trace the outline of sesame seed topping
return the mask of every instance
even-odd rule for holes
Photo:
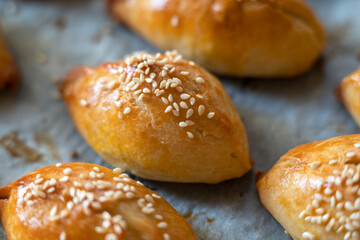
[[[339,161],[335,160],[330,160],[329,163],[331,165],[333,165],[337,163]]]
[[[189,75],[189,72],[187,71],[182,71],[180,72],[181,74],[187,76],[185,75]]]
[[[164,240],[170,240],[170,238],[169,234],[165,233],[163,235]]]
[[[167,228],[167,226],[168,226],[166,222],[160,222],[160,224],[159,222],[157,226],[160,228]]]
[[[68,176],[63,176],[65,177],[60,178],[60,182],[66,182],[70,179],[69,178]]]
[[[131,111],[132,110],[128,107],[126,108],[125,109],[123,113],[125,114],[129,114]]]
[[[180,98],[184,100],[188,99],[191,97],[189,96],[191,95],[187,94],[184,93],[180,95]]]
[[[312,234],[308,232],[304,232],[302,235],[303,238],[305,239],[314,240],[315,238],[316,237]]]
[[[348,152],[346,155],[346,157],[350,158],[355,156],[357,154],[354,152]]]
[[[120,168],[115,168],[114,167],[113,172],[120,174],[122,173],[122,169]]]
[[[213,112],[209,112],[211,113],[208,113],[207,117],[210,119],[214,117],[215,113]]]
[[[172,110],[172,106],[170,105],[165,109],[165,113],[167,113],[171,111]]]
[[[72,173],[72,169],[71,168],[67,168],[63,170],[63,173],[67,175],[71,174]]]
[[[187,124],[184,122],[180,122],[179,125],[181,127],[187,127]]]
[[[61,163],[57,163],[56,166],[56,167],[60,167],[62,164]]]
[[[192,116],[194,111],[192,110],[194,109],[188,109],[186,113],[186,117],[187,119],[191,117]]]
[[[360,148],[360,143],[356,143],[355,142],[354,147],[359,148]]]
[[[203,105],[199,105],[198,110],[199,117],[200,116],[202,116],[205,110],[205,106]]]
[[[320,161],[315,161],[317,162],[313,162],[310,164],[310,168],[315,169],[319,167],[321,163]]]
[[[197,77],[196,80],[197,83],[204,83],[205,82],[203,78],[199,77]]]
[[[65,232],[61,232],[59,239],[62,240],[66,240],[66,233]]]
[[[178,16],[174,15],[174,17],[173,15],[170,22],[171,24],[171,26],[176,27],[177,27],[179,23],[179,20]]]

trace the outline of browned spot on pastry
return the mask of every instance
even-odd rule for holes
[[[56,143],[54,141],[49,133],[45,131],[40,131],[35,133],[34,138],[35,142],[40,146],[45,146],[53,158],[57,160],[61,160],[61,157],[58,151]]]
[[[23,158],[27,161],[30,162],[41,161],[42,159],[42,154],[41,154],[34,149],[28,146],[27,143],[20,139],[19,140],[18,132],[11,132],[10,134],[3,136],[0,140],[0,146],[1,146],[13,157],[19,157]]]

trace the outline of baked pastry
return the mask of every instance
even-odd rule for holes
[[[352,116],[358,125],[360,126],[360,69],[357,70],[357,71],[351,74],[344,79],[342,81],[337,89],[337,94],[338,98],[346,108]]]
[[[250,159],[247,139],[244,127],[237,112],[224,88],[218,79],[194,63],[183,59],[175,52],[168,52],[164,55],[156,54],[138,53],[119,62],[103,64],[95,68],[87,67],[79,67],[69,72],[64,81],[61,88],[62,95],[79,130],[91,146],[107,161],[116,166],[129,171],[136,175],[144,178],[163,181],[216,183],[228,179],[241,176],[251,169],[252,163]]]
[[[310,143],[299,146],[291,150],[283,156],[267,174],[259,173],[257,177],[257,186],[261,201],[266,208],[294,239],[326,240],[349,239],[360,239],[360,190],[359,186],[360,170],[360,134],[332,138],[327,140]]]
[[[19,82],[19,76],[20,76],[18,68],[11,54],[7,48],[5,41],[0,30],[0,90],[4,88],[9,88],[17,86]]]
[[[126,174],[122,174],[120,169],[111,170],[97,165],[85,163],[63,163],[40,168],[26,175],[6,186],[0,188],[0,215],[8,240],[22,240],[26,239],[37,240],[146,240],[199,240],[188,222],[160,196],[143,186],[140,182],[136,182],[129,178]]]
[[[325,36],[323,28],[305,2],[301,0],[199,0],[108,0],[108,8],[113,17],[128,26],[157,47],[164,50],[171,49],[176,49],[187,58],[212,71],[221,74],[252,77],[288,77],[300,74],[309,69],[318,57],[325,44]]]

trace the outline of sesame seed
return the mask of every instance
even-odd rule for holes
[[[200,105],[198,108],[198,112],[199,116],[202,116],[205,110],[205,106],[204,105]]]
[[[213,112],[209,112],[211,113],[208,113],[207,117],[210,119],[214,117],[215,113]]]
[[[188,137],[192,139],[194,138],[193,134],[191,132],[187,132]]]
[[[160,228],[165,228],[169,225],[165,222],[161,222],[156,225]]]
[[[205,82],[203,78],[199,77],[197,77],[196,80],[197,83],[204,83]]]
[[[129,114],[131,111],[132,110],[128,107],[126,108],[125,109],[123,113],[125,114]]]
[[[170,240],[170,238],[169,234],[165,233],[163,235],[164,240]]]
[[[357,154],[354,152],[348,152],[346,155],[346,157],[350,158],[355,156]]]
[[[164,97],[163,97],[161,98],[164,103],[167,104],[170,102]]]
[[[161,198],[158,194],[154,194],[153,192],[152,197],[160,199]]]
[[[190,102],[191,105],[194,105],[195,103],[195,98],[191,97],[189,102]]]
[[[66,233],[65,232],[61,232],[59,239],[62,240],[66,240]]]
[[[192,110],[194,109],[188,109],[186,115],[186,117],[187,119],[191,117],[192,116],[194,111]]]
[[[143,93],[150,93],[151,91],[147,88],[143,88],[142,92],[143,90]]]
[[[180,115],[179,111],[176,110],[172,110],[174,116],[178,117]]]
[[[67,168],[63,170],[63,173],[66,175],[68,175],[72,173],[72,169],[71,168]]]
[[[61,163],[57,163],[56,166],[56,167],[60,167],[62,164]]]
[[[172,106],[170,105],[165,109],[165,113],[167,113],[171,111],[172,110]]]
[[[179,125],[181,127],[187,127],[187,124],[184,122],[180,122]]]
[[[118,237],[113,233],[108,233],[107,235],[106,233],[105,240],[118,240]]]
[[[61,180],[59,181],[63,182],[67,182],[69,179],[69,177],[67,176],[65,176],[59,179]]]
[[[316,237],[312,234],[308,232],[304,232],[302,235],[303,238],[305,239],[314,240],[315,238]]]
[[[180,98],[184,100],[188,99],[191,97],[189,96],[191,95],[187,94],[184,93],[180,95]]]
[[[189,73],[188,71],[187,71],[181,71],[180,74],[185,76],[190,74]]]
[[[168,97],[169,102],[173,102],[173,98],[172,94],[169,94]]]
[[[360,143],[356,143],[355,142],[354,147],[359,148],[360,148]]]
[[[313,162],[310,164],[310,168],[315,169],[319,167],[321,163],[320,161],[315,161],[317,162]]]
[[[131,192],[128,192],[125,194],[126,198],[131,199],[136,196],[135,195],[135,194]]]
[[[335,160],[330,160],[329,163],[331,165],[333,165],[337,163],[339,161]]]
[[[171,26],[176,27],[177,27],[179,23],[179,19],[178,16],[174,15],[174,17],[173,15],[170,21],[171,25]]]
[[[49,193],[51,193],[55,191],[55,188],[54,187],[50,187],[47,191]]]
[[[91,178],[96,178],[96,173],[93,171],[92,170],[89,174]]]
[[[189,109],[188,108],[187,104],[183,101],[180,102],[180,107],[185,109]]]
[[[115,168],[114,167],[113,172],[120,174],[122,173],[122,169],[120,168]]]

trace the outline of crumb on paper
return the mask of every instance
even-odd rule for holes
[[[76,151],[72,151],[70,155],[71,155],[71,158],[78,158],[78,153]]]
[[[45,53],[40,52],[38,53],[37,54],[35,59],[37,63],[43,65],[47,63],[48,62],[48,58],[47,55],[43,54]]]
[[[66,23],[63,17],[60,16],[56,18],[54,22],[54,25],[56,29],[61,30],[65,29],[66,27]]]

